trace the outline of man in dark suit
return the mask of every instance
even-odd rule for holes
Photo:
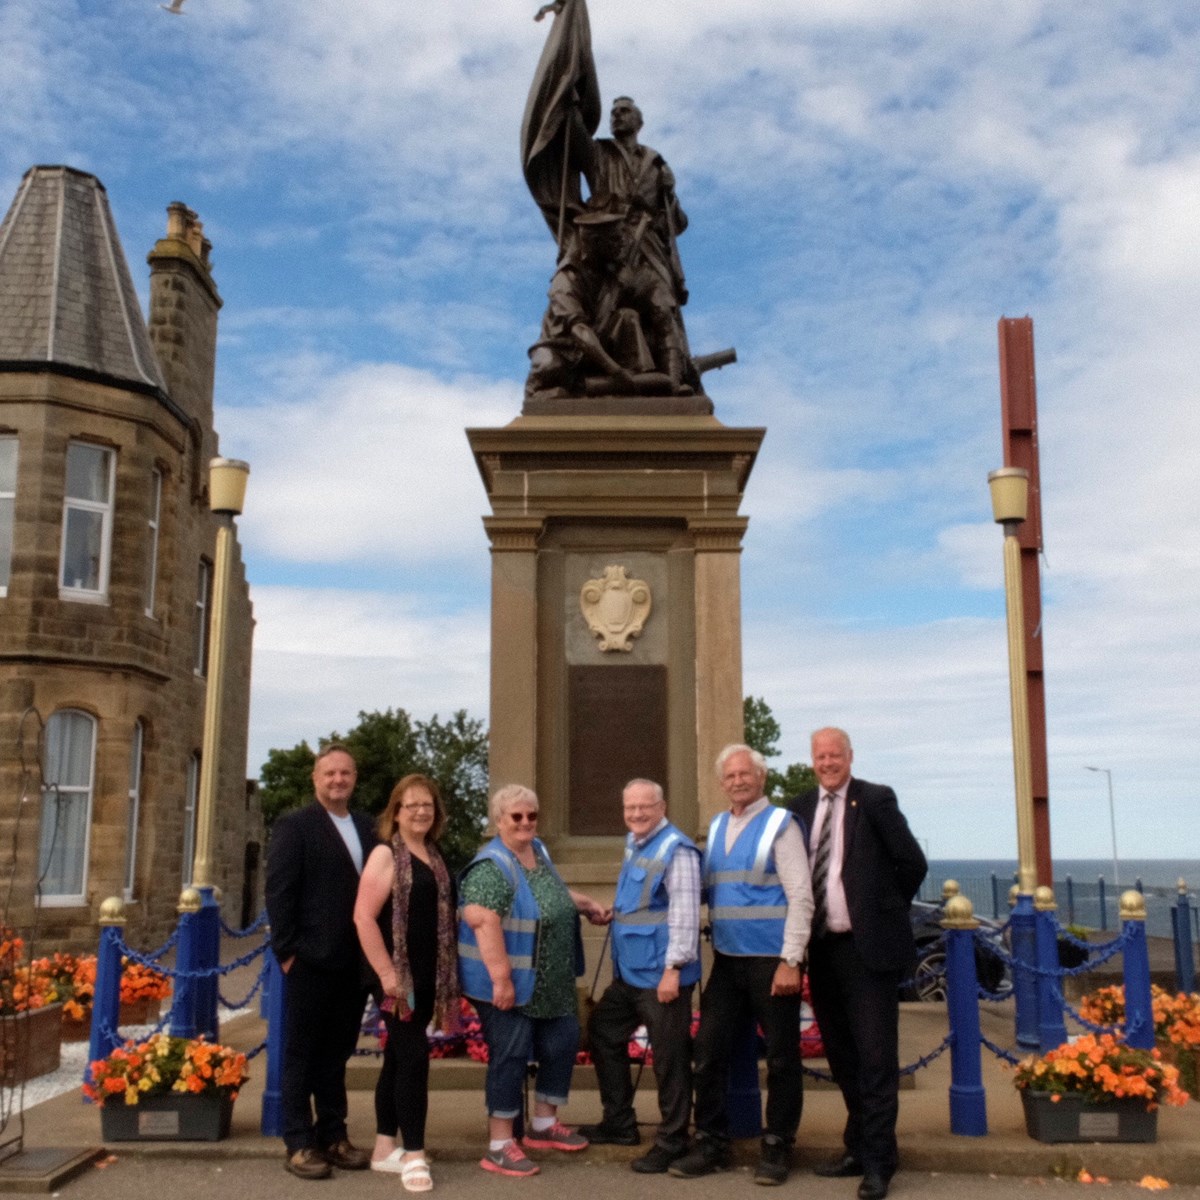
[[[848,1110],[842,1157],[817,1167],[817,1174],[828,1177],[863,1176],[858,1191],[859,1200],[884,1200],[898,1161],[895,1129],[898,1111],[898,989],[904,972],[916,957],[909,910],[927,870],[926,859],[907,824],[891,788],[851,777],[853,754],[849,736],[838,728],[823,728],[812,735],[812,765],[820,786],[788,803],[808,828],[815,911],[808,956],[811,997],[832,1073]]]
[[[330,744],[317,757],[313,770],[314,803],[283,816],[273,825],[267,859],[266,898],[273,950],[286,977],[286,1003],[281,1094],[287,1171],[304,1180],[328,1178],[333,1167],[349,1170],[367,1169],[371,1154],[352,1145],[347,1136],[346,1063],[355,1049],[367,993],[367,975],[352,917],[362,865],[377,841],[368,817],[348,811],[357,776],[354,759],[344,747]]]

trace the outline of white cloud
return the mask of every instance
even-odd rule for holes
[[[510,418],[518,407],[511,387],[465,377],[447,384],[426,373],[394,365],[364,365],[344,372],[308,380],[308,387],[293,386],[266,405],[225,410],[219,419],[224,449],[252,462],[251,488],[241,533],[249,550],[291,562],[325,565],[368,562],[423,563],[433,560],[451,561],[487,555],[480,519],[486,510],[486,498],[464,434],[464,426],[497,424]]]

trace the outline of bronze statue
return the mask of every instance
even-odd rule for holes
[[[551,12],[556,16],[532,84],[522,126],[522,160],[527,183],[557,241],[559,254],[539,341],[532,347],[527,396],[580,396],[588,394],[669,394],[686,396],[701,392],[700,370],[732,360],[732,351],[695,360],[691,357],[681,311],[688,298],[676,241],[688,221],[677,199],[673,174],[660,154],[639,142],[643,115],[630,97],[617,97],[610,112],[611,138],[595,138],[601,107],[585,0],[556,0],[540,9],[536,20]],[[587,182],[589,198],[583,201],[582,180]]]

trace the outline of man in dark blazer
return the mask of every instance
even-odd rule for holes
[[[352,918],[362,866],[377,841],[369,818],[348,808],[357,778],[354,759],[344,747],[330,744],[317,755],[313,771],[314,803],[281,816],[272,827],[267,859],[266,898],[273,950],[287,979],[281,1093],[287,1171],[302,1179],[326,1179],[334,1166],[348,1170],[367,1169],[371,1154],[352,1145],[347,1136],[346,1064],[356,1045],[367,993],[367,971]]]
[[[891,788],[851,777],[853,754],[849,736],[838,728],[824,728],[812,735],[812,765],[820,786],[788,803],[808,829],[815,907],[808,959],[811,998],[832,1073],[842,1093],[848,1112],[842,1156],[815,1169],[825,1177],[863,1176],[857,1192],[861,1200],[883,1200],[897,1166],[896,1123],[898,1111],[898,989],[904,973],[916,958],[909,909],[927,871],[926,858],[912,834]]]

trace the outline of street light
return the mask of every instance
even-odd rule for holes
[[[216,540],[202,755],[197,804],[197,831],[191,886],[181,895],[179,937],[176,965],[184,971],[176,990],[176,1002],[172,1011],[172,1034],[187,1037],[203,1034],[215,1039],[218,1032],[218,994],[216,973],[220,954],[220,908],[214,877],[214,835],[221,756],[222,713],[224,697],[230,579],[232,573],[234,518],[242,512],[249,466],[243,461],[216,457],[210,461],[210,508],[218,520]]]
[[[249,466],[245,461],[217,457],[210,461],[210,508],[219,518],[216,540],[204,730],[197,808],[197,836],[191,883],[198,889],[213,886],[213,827],[215,823],[219,773],[222,712],[224,698],[229,584],[232,560],[233,518],[242,512]]]
[[[1027,516],[1029,473],[1024,468],[1006,467],[988,473],[994,519],[1004,530],[1004,567],[1018,853],[1018,878],[1016,902],[1010,921],[1016,1007],[1016,1040],[1025,1048],[1042,1047],[1039,1014],[1041,1004],[1036,969],[1039,919],[1052,919],[1052,914],[1035,912],[1033,895],[1036,885],[1031,758],[1019,528]]]
[[[1111,769],[1092,766],[1085,766],[1085,770],[1105,774],[1107,778],[1108,799],[1110,815],[1113,867],[1113,884],[1119,895],[1119,877],[1117,841],[1116,833],[1114,799]]]
[[[1023,468],[1006,467],[989,473],[988,478],[995,521],[1004,527],[1004,563],[1009,661],[1011,718],[1012,726],[1018,845],[1018,876],[1019,894],[1032,897],[1036,884],[1032,788],[1032,775],[1026,671],[1023,603],[1018,532],[1027,515],[1029,472]]]

